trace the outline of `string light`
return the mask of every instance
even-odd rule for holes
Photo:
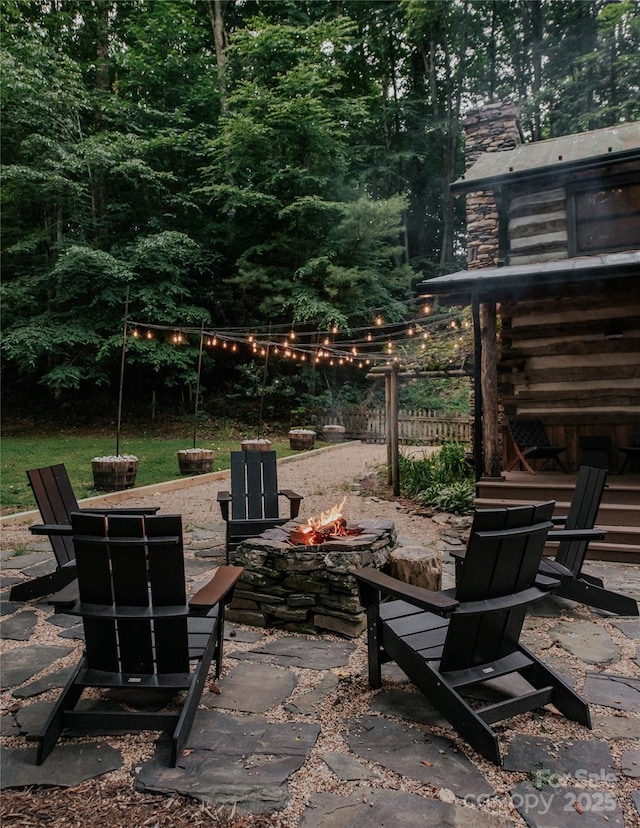
[[[131,335],[135,338],[143,337],[149,340],[154,338],[153,330],[168,332],[169,341],[177,345],[189,342],[189,338],[197,333],[206,335],[205,343],[209,347],[221,346],[232,353],[240,353],[242,344],[247,346],[247,353],[256,358],[265,357],[270,353],[295,361],[308,361],[318,364],[325,362],[331,366],[352,364],[359,368],[376,363],[388,364],[394,351],[398,354],[392,360],[396,363],[426,350],[426,342],[436,329],[447,338],[447,332],[452,334],[449,340],[451,353],[462,354],[466,337],[459,335],[472,326],[468,316],[454,316],[448,309],[433,315],[428,322],[411,319],[385,323],[381,312],[374,315],[375,323],[382,335],[377,335],[366,327],[358,328],[350,327],[350,334],[340,334],[340,326],[334,321],[327,331],[308,330],[296,333],[290,324],[282,333],[282,342],[266,341],[271,334],[272,325],[264,332],[234,328],[212,334],[201,329],[181,328],[130,321]],[[420,335],[421,341],[415,347],[409,346],[410,338]],[[430,313],[432,308],[421,304],[415,312]],[[363,349],[368,353],[361,355]]]

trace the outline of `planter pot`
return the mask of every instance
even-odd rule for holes
[[[181,450],[177,452],[179,468],[182,475],[195,475],[207,473],[213,471],[214,451],[209,449],[204,449],[194,448],[192,449]]]
[[[308,450],[314,447],[316,433],[314,431],[306,429],[291,429],[288,433],[291,450]]]
[[[251,439],[247,440],[243,440],[241,444],[243,451],[269,451],[272,445],[271,441],[266,439]]]
[[[323,439],[327,442],[335,443],[338,442],[343,442],[345,439],[345,434],[346,430],[344,426],[338,425],[330,425],[328,424],[323,426]]]
[[[98,457],[91,459],[94,482],[94,488],[101,491],[118,491],[134,487],[138,465],[138,458],[132,455],[108,456]]]

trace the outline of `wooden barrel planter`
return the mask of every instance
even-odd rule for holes
[[[291,450],[308,450],[314,447],[316,433],[314,431],[306,429],[291,429],[288,433]]]
[[[210,449],[205,449],[194,448],[177,451],[179,468],[181,475],[196,475],[208,473],[213,471],[214,456],[214,451]]]
[[[138,458],[132,455],[122,455],[118,456],[107,456],[92,458],[92,467],[94,483],[94,488],[101,491],[119,491],[134,487],[138,466]]]
[[[270,440],[263,438],[259,438],[257,439],[253,439],[243,440],[241,444],[243,451],[270,451],[272,444]]]
[[[346,430],[344,426],[340,425],[327,424],[323,426],[323,439],[327,442],[336,443],[345,441],[345,434]]]

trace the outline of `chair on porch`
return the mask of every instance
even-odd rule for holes
[[[559,455],[566,451],[566,447],[552,445],[547,435],[541,419],[512,418],[507,422],[511,436],[516,457],[505,471],[511,471],[516,465],[534,475],[536,471],[531,464],[531,460],[542,460],[538,470],[542,470],[549,461],[556,462],[566,475],[567,470]]]
[[[170,765],[174,768],[190,731],[211,662],[215,658],[217,676],[221,666],[225,606],[231,599],[234,587],[243,567],[219,566],[212,580],[188,601],[186,596],[181,517],[177,515],[134,516],[71,514],[80,600],[55,606],[57,611],[82,617],[86,650],[53,708],[39,736],[36,763],[41,764],[51,752],[64,727],[84,731],[119,731],[160,730],[172,732]],[[111,708],[118,692],[124,692],[127,709],[105,709],[98,704],[91,709],[75,710],[85,688],[109,689]],[[132,701],[130,692],[133,688],[156,702],[151,710],[141,706],[140,697]],[[170,710],[160,709],[167,700],[170,696]],[[185,698],[176,700],[176,694],[186,690]],[[182,708],[174,709],[177,700]]]
[[[549,576],[559,581],[559,585],[553,594],[616,614],[634,616],[639,615],[637,602],[631,597],[605,589],[601,579],[581,572],[590,541],[604,539],[606,532],[594,526],[606,484],[607,470],[580,466],[570,507],[566,516],[551,518],[555,524],[563,527],[558,530],[551,530],[546,540],[559,542],[554,558],[543,557],[539,571],[542,576]]]
[[[226,526],[226,545],[227,563],[229,559],[229,553],[237,547],[239,543],[248,538],[258,536],[265,530],[285,523],[298,515],[302,496],[290,490],[279,490],[277,478],[277,456],[275,451],[232,451],[231,456],[231,468],[230,473],[231,491],[219,491],[217,498]],[[285,497],[289,502],[289,517],[280,517],[279,504],[279,496]]]
[[[636,431],[630,446],[619,447],[619,449],[624,455],[624,460],[619,472],[619,474],[623,474],[629,464],[633,464],[634,463],[640,465],[640,426]]]
[[[393,659],[473,749],[496,764],[501,765],[500,748],[492,724],[551,703],[567,717],[590,727],[588,705],[567,684],[518,641],[529,603],[544,597],[546,590],[534,585],[554,506],[553,501],[542,504],[492,510],[476,513],[459,582],[454,591],[436,592],[409,585],[370,568],[359,568],[353,572],[359,583],[361,602],[367,610],[368,630],[369,684],[373,689],[381,686],[381,663]],[[504,697],[483,706],[473,691],[487,684]],[[396,600],[381,602],[382,595]]]
[[[10,600],[25,601],[46,595],[61,589],[75,579],[75,556],[70,515],[74,512],[97,514],[154,514],[159,510],[159,506],[151,507],[115,508],[97,507],[82,510],[81,511],[64,463],[26,471],[29,484],[33,492],[43,523],[29,526],[30,533],[37,535],[45,535],[49,538],[56,560],[56,568],[54,572],[39,577],[13,586],[10,593]]]

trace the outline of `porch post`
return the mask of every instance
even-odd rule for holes
[[[497,368],[498,347],[497,340],[497,316],[495,302],[482,302],[480,306],[481,352],[481,365],[482,403],[483,415],[482,420],[484,459],[483,472],[486,477],[500,477],[501,469],[501,459],[499,447]]]
[[[474,293],[472,300],[473,333],[474,341],[474,411],[473,434],[473,455],[476,480],[480,479],[483,474],[483,409],[482,386],[482,342],[480,328],[480,314],[478,297]]]

